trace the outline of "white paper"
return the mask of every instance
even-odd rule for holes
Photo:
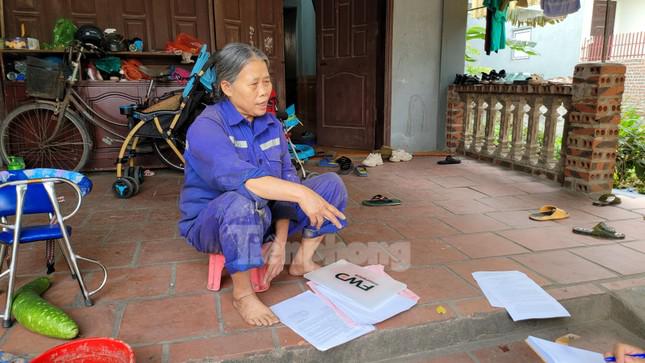
[[[416,304],[418,300],[405,297],[398,294],[383,303],[381,307],[373,311],[365,309],[362,306],[324,286],[309,281],[308,285],[316,292],[321,294],[331,302],[337,308],[356,324],[376,324],[388,319],[400,313],[408,310]]]
[[[373,271],[348,262],[344,260],[339,261],[308,273],[303,276],[309,280],[324,286],[350,299],[357,304],[368,310],[373,311],[381,307],[384,302],[396,295],[407,287],[405,284],[398,281],[386,274]]]
[[[472,274],[492,306],[500,307],[504,307],[514,321],[533,319],[540,319],[560,317],[570,317],[569,312],[557,301],[532,280],[522,272],[516,271],[501,271],[497,272],[475,272]]]
[[[307,291],[270,307],[273,312],[274,312],[281,322],[298,334],[320,351],[324,351],[354,339],[375,330],[375,327],[371,325],[362,325],[350,326],[344,321],[326,304],[318,297],[309,291]]]
[[[602,354],[552,342],[547,340],[546,340],[530,336],[526,340],[527,344],[547,363],[605,363],[604,358]]]

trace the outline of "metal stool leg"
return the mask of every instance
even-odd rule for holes
[[[15,280],[16,265],[17,259],[17,254],[19,245],[22,219],[22,214],[24,202],[24,196],[27,189],[27,185],[18,185],[16,188],[16,206],[15,227],[13,237],[11,260],[8,271],[6,271],[0,275],[1,276],[8,272],[8,284],[7,297],[3,319],[3,327],[8,328],[12,326],[11,313]]]
[[[49,197],[53,207],[57,224],[59,225],[61,232],[63,236],[64,244],[62,249],[64,254],[65,254],[73,274],[76,275],[79,286],[83,295],[86,306],[92,306],[92,302],[89,294],[86,288],[77,263],[76,256],[72,249],[69,238],[58,203],[53,183],[42,183]]]

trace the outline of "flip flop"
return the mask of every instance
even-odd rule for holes
[[[324,157],[319,162],[319,166],[324,167],[329,167],[334,168],[339,166],[338,163],[335,162],[330,159],[332,158]]]
[[[366,177],[368,176],[368,172],[366,167],[361,166],[357,166],[354,168],[354,172],[357,176],[362,177]]]
[[[397,199],[391,199],[379,194],[374,196],[369,200],[364,200],[363,199],[362,204],[366,206],[393,206],[400,205],[401,201]]]
[[[596,237],[611,239],[624,239],[625,237],[624,233],[617,232],[614,228],[607,225],[603,222],[599,222],[601,223],[596,224],[592,229],[580,227],[574,227],[572,231],[578,234],[588,235]]]
[[[601,195],[598,199],[598,200],[593,201],[593,205],[597,206],[601,206],[616,205],[621,203],[621,199],[615,195],[610,193],[609,193]]]
[[[569,214],[564,210],[552,205],[543,205],[537,213],[533,213],[529,215],[529,218],[533,220],[540,221],[556,220],[568,218]]]
[[[341,175],[346,175],[350,173],[353,169],[353,165],[352,160],[344,156],[342,156],[335,160],[335,162],[340,166],[340,170],[337,173]]]
[[[461,163],[461,160],[454,158],[450,155],[449,155],[443,160],[441,160],[437,162],[437,164],[444,165],[457,164]]]

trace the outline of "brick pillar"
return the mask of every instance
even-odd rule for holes
[[[463,139],[464,126],[464,113],[465,103],[460,98],[455,85],[448,86],[446,121],[446,147],[450,153],[455,153],[459,147]]]
[[[572,95],[572,102],[573,108],[569,118],[565,166],[564,172],[566,185],[577,191],[589,194],[597,194],[610,192],[612,188],[618,138],[618,126],[620,122],[621,104],[624,85],[626,67],[622,64],[610,63],[587,63],[576,65],[574,73]]]

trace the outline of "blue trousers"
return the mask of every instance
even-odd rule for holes
[[[242,271],[246,271],[264,264],[261,252],[262,245],[268,232],[272,230],[272,217],[270,208],[265,205],[260,207],[253,201],[236,192],[226,192],[211,201],[205,209],[200,212],[188,234],[187,241],[200,252],[211,253],[222,253],[226,259],[225,266],[230,274]],[[317,193],[329,203],[344,212],[347,201],[347,191],[340,177],[334,173],[326,173],[304,181],[303,184]],[[310,231],[309,219],[295,202],[297,220],[291,220],[289,227],[289,234],[301,231],[306,228]],[[328,225],[323,229],[328,233],[334,233],[338,231],[337,227]]]

